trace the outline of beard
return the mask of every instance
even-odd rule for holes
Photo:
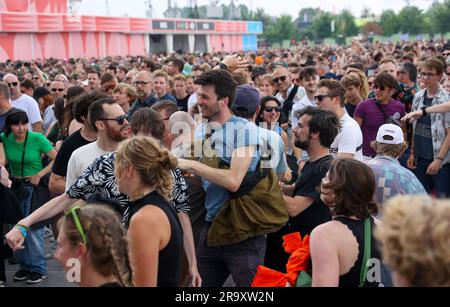
[[[115,142],[119,143],[124,140],[128,138],[128,136],[126,136],[122,133],[126,130],[129,129],[128,125],[124,125],[118,130],[116,130],[112,128],[107,124],[106,132],[108,137],[109,138]]]
[[[311,138],[309,137],[304,141],[303,141],[297,138],[296,139],[294,143],[294,146],[303,150],[308,150],[311,142]]]

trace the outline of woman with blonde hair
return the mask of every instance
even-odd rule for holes
[[[138,136],[121,143],[117,152],[115,168],[116,177],[120,192],[127,194],[132,201],[126,221],[130,246],[131,257],[135,268],[134,282],[135,286],[162,287],[177,287],[179,283],[179,265],[183,242],[183,235],[181,225],[174,207],[170,203],[173,180],[171,172],[177,165],[177,159],[172,156],[168,150],[160,146],[157,141],[150,137]]]
[[[112,95],[119,105],[121,106],[125,113],[128,113],[132,105],[137,99],[137,95],[136,90],[130,85],[125,83],[121,83],[117,85],[113,91],[113,95]]]
[[[261,97],[274,96],[275,92],[275,85],[270,74],[265,74],[267,75],[263,75],[260,80],[259,90],[261,95]]]
[[[349,68],[346,73],[348,75],[353,75],[357,76],[360,80],[362,85],[361,84],[360,91],[360,95],[363,100],[367,99],[369,95],[369,87],[368,80],[364,72],[358,69],[354,68]]]
[[[110,208],[96,204],[86,206],[80,205],[76,205],[67,210],[62,218],[58,221],[59,234],[57,240],[57,249],[54,256],[67,271],[73,268],[75,259],[80,265],[79,275],[70,276],[83,287],[125,287],[132,286],[132,269],[130,263],[126,233],[117,214]]]
[[[434,200],[426,196],[397,196],[386,203],[385,208],[383,222],[379,227],[376,235],[377,239],[383,243],[383,259],[393,272],[394,285],[402,287],[450,287],[450,241],[448,235],[450,231],[450,202],[446,200]]]

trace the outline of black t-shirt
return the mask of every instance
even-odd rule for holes
[[[354,113],[356,109],[357,106],[352,104],[349,102],[348,101],[345,105],[345,108],[350,117],[354,118]]]
[[[73,152],[77,149],[81,147],[91,143],[91,142],[82,137],[81,133],[81,129],[80,129],[67,138],[63,143],[57,155],[52,168],[52,173],[62,177],[66,177],[67,173],[67,169],[68,163]]]
[[[311,163],[307,162],[304,167],[301,174],[296,183],[294,192],[294,196],[300,196],[312,198],[314,201],[308,208],[296,216],[290,218],[288,224],[275,233],[267,235],[267,245],[265,263],[266,266],[272,269],[284,272],[286,271],[286,265],[290,255],[284,251],[282,237],[287,234],[299,232],[303,238],[311,233],[313,229],[319,225],[331,220],[331,211],[320,199],[320,193],[316,190],[328,171],[333,160],[332,155],[328,155],[320,159]]]
[[[318,187],[328,171],[333,160],[332,156],[329,155],[311,163],[307,162],[304,167],[301,175],[296,183],[294,194],[296,196],[308,197],[314,199],[314,202],[305,210],[295,217],[290,218],[289,224],[293,231],[291,232],[295,232],[299,231],[303,237],[310,234],[314,228],[321,224],[331,220],[331,212],[328,206],[323,203],[320,199],[320,194],[317,190]]]
[[[181,112],[182,111],[187,112],[188,110],[188,101],[190,97],[190,95],[187,95],[185,98],[181,99],[176,98],[177,102],[177,105]]]

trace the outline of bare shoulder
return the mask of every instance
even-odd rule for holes
[[[330,221],[316,227],[311,233],[311,240],[327,240],[332,239],[335,235],[337,231],[341,228],[340,222],[336,221]]]
[[[166,219],[167,221],[167,217],[163,210],[157,207],[158,206],[148,205],[141,209],[135,214],[133,216],[130,221],[130,228],[138,228],[142,229],[147,228],[147,229],[159,224]]]

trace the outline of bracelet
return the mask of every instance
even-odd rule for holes
[[[425,107],[422,107],[422,116],[424,116],[424,117],[428,115],[427,110],[426,112],[427,107],[423,106]]]
[[[19,229],[26,240],[27,237],[28,227],[21,225],[17,224],[19,225],[15,225],[15,228]]]
[[[437,160],[444,161],[444,159],[440,157],[436,157],[435,159]]]
[[[219,62],[220,69],[227,70],[228,70],[228,66],[225,64],[221,62],[220,64]]]

